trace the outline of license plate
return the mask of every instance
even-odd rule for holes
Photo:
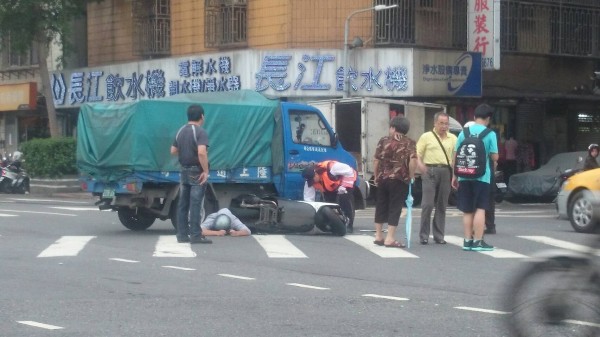
[[[113,198],[115,195],[115,190],[113,189],[104,189],[102,196],[104,198]]]
[[[507,185],[504,183],[496,183],[497,187],[500,188],[507,188]]]

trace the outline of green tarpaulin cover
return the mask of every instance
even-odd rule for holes
[[[104,103],[84,104],[80,109],[77,131],[77,166],[82,173],[103,181],[116,180],[137,171],[179,171],[179,166],[176,156],[170,156],[170,147],[179,128],[187,122],[186,110],[193,103],[201,104],[205,111],[205,128],[209,137],[209,161],[211,170],[226,170],[234,168],[256,166],[272,166],[272,142],[279,110],[279,101],[267,98],[260,94],[249,90],[229,92],[182,94],[162,99],[116,104]]]

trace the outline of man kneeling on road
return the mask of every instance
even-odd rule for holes
[[[347,233],[353,233],[354,211],[353,200],[353,188],[357,177],[357,173],[353,168],[346,164],[336,161],[330,160],[318,163],[313,167],[309,167],[303,170],[302,175],[305,181],[304,188],[304,201],[315,201],[316,190],[322,192],[326,202],[335,203],[339,203],[341,210],[348,219],[347,228]]]
[[[230,210],[226,208],[222,208],[217,212],[208,215],[201,225],[202,233],[206,236],[223,236],[227,235],[234,236],[247,236],[251,235],[250,229],[239,220],[236,216],[232,214]]]

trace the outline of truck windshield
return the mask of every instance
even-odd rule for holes
[[[290,113],[290,119],[293,141],[299,144],[327,146],[331,146],[331,138],[325,124],[317,113],[306,111],[292,110]]]

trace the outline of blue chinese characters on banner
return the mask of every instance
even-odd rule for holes
[[[52,73],[51,82],[54,104],[59,107],[67,104],[72,106],[88,102],[98,102],[102,101],[121,102],[144,98],[155,99],[185,93],[226,91],[241,90],[241,81],[239,75],[232,75],[231,62],[230,57],[223,56],[216,59],[211,58],[205,59],[194,59],[181,61],[178,65],[179,79],[167,80],[165,70],[160,68],[150,69],[139,73],[135,71],[124,75],[116,73],[93,70],[88,72],[78,71],[70,73],[70,81],[68,85],[65,80],[65,76],[61,73]]]

